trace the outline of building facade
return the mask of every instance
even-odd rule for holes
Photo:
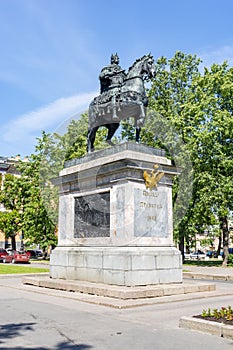
[[[20,176],[20,174],[16,167],[17,162],[20,160],[20,156],[16,156],[15,158],[11,158],[2,156],[0,156],[0,185],[2,190],[4,186],[4,179],[6,174],[11,174],[14,176]],[[3,248],[11,248],[11,240],[6,238],[4,232],[3,233],[0,229],[0,247]],[[16,236],[16,243],[17,249],[20,248],[21,243],[20,236],[18,233]],[[1,202],[0,204],[0,211],[3,212],[6,210],[3,204]]]

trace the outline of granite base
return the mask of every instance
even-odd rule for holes
[[[175,247],[57,247],[55,251],[52,253],[51,260],[50,274],[52,278],[61,279],[77,280],[100,283],[127,286],[135,286],[180,283],[182,282],[182,265],[180,252]]]

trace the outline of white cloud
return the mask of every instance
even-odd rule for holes
[[[69,118],[73,115],[83,112],[87,109],[90,102],[93,97],[97,95],[96,91],[89,93],[85,93],[73,96],[66,98],[62,98],[55,101],[46,106],[40,108],[36,110],[20,116],[12,121],[8,123],[3,127],[5,131],[2,136],[6,142],[13,141],[22,141],[25,139],[34,135],[40,135],[43,130],[47,131],[52,129],[56,129],[60,124]]]
[[[0,148],[4,155],[11,156],[19,154],[23,156],[28,155],[34,152],[35,148],[34,148],[37,143],[36,138],[41,136],[42,131],[51,132],[57,131],[57,130],[65,132],[65,129],[68,123],[72,119],[77,119],[81,113],[86,111],[91,101],[98,93],[96,92],[92,92],[88,93],[84,93],[68,97],[69,98],[61,98],[47,105],[35,110],[15,118],[4,125],[2,125],[2,133],[0,143]]]

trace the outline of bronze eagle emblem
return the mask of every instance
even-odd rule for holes
[[[149,174],[146,170],[143,173],[143,177],[145,181],[146,188],[152,190],[153,188],[157,188],[158,183],[163,176],[164,176],[164,172],[158,171],[159,165],[155,163],[154,168]]]

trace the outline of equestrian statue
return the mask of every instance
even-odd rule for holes
[[[139,59],[137,59],[129,69],[127,74],[119,65],[119,58],[117,54],[113,54],[111,57],[111,64],[103,68],[99,76],[100,84],[100,95],[94,98],[89,107],[88,114],[89,125],[87,139],[87,151],[90,152],[94,151],[94,144],[97,131],[99,127],[104,126],[108,129],[108,132],[106,141],[111,145],[113,145],[111,139],[120,125],[120,121],[129,118],[134,118],[136,131],[136,142],[139,142],[140,131],[145,119],[146,113],[146,108],[148,104],[148,99],[146,95],[144,84],[146,80],[153,78],[155,70],[154,60],[151,54],[145,55]]]

